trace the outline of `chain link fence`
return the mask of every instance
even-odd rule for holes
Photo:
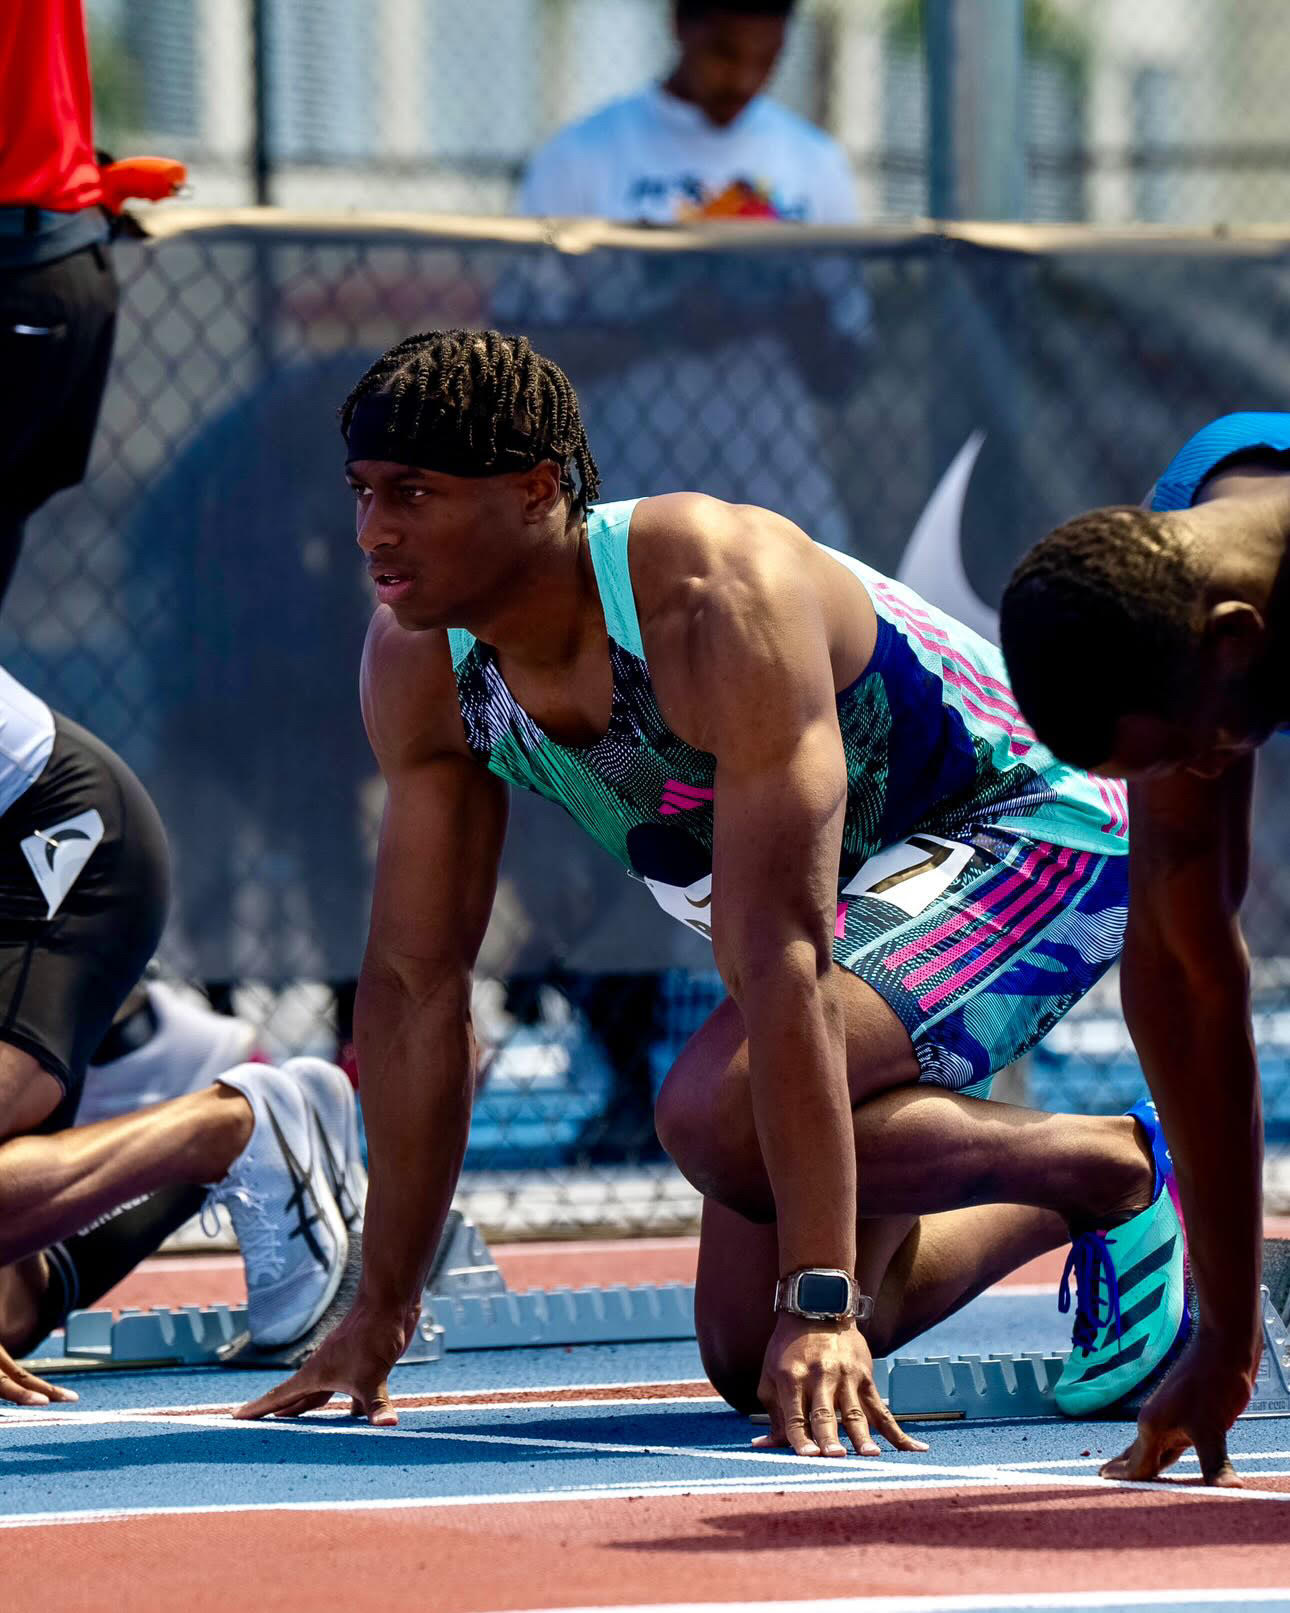
[[[931,568],[931,591],[950,612],[984,623],[1018,554],[1077,508],[1139,499],[1190,431],[1231,407],[1290,407],[1290,243],[1266,237],[1091,236],[1081,231],[914,230],[824,235],[759,226],[643,232],[580,224],[564,237],[538,224],[406,223],[170,214],[154,238],[116,245],[123,300],[116,362],[89,477],[35,517],[0,631],[0,659],[24,682],[120,750],[157,797],[175,849],[176,901],[160,964],[254,1021],[266,1052],[335,1052],[346,1039],[383,794],[360,724],[354,683],[371,598],[355,546],[335,410],[373,355],[415,327],[499,322],[525,331],[572,374],[609,499],[694,487],[782,510],[818,538],[909,577],[908,539],[937,512],[943,563]],[[466,1163],[465,1202],[486,1227],[514,1235],[595,1229],[672,1230],[694,1223],[696,1198],[657,1152],[650,1101],[675,1053],[721,998],[709,951],[546,803],[517,791],[503,876],[481,963],[475,1006],[489,1064]],[[1274,741],[1263,756],[1249,926],[1272,1147],[1290,1145],[1290,882],[1282,799],[1290,780],[1290,745]],[[1031,1099],[1051,1108],[1117,1110],[1133,1100],[1140,1079],[1109,980],[1029,1061]],[[961,557],[968,586],[944,593]]]
[[[529,153],[558,127],[666,72],[673,53],[667,0],[297,0],[88,0],[101,142],[118,154],[157,149],[190,163],[193,201],[208,208],[266,200],[296,208],[351,208],[506,214]],[[1025,219],[1110,224],[1140,221],[1185,226],[1276,221],[1290,209],[1290,136],[1283,89],[1290,58],[1290,8],[1272,0],[1025,0],[1022,122],[1026,148]],[[838,137],[853,160],[861,218],[874,221],[927,215],[927,122],[923,0],[802,0],[770,93]],[[1010,0],[971,0],[970,25],[1004,26]]]

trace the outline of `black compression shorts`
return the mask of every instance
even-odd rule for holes
[[[135,775],[113,751],[68,719],[57,716],[53,754],[38,779],[0,819],[0,1040],[29,1053],[63,1086],[64,1099],[37,1130],[52,1133],[73,1123],[89,1060],[156,949],[166,917],[169,892],[169,859],[164,830],[152,801]]]

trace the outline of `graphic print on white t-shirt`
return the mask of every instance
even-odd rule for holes
[[[574,215],[663,225],[705,215],[774,218],[799,223],[842,225],[857,221],[854,182],[846,154],[832,137],[766,97],[756,97],[733,123],[723,128],[711,124],[701,110],[656,86],[620,100],[560,131],[532,157],[521,188],[517,211],[529,215]]]

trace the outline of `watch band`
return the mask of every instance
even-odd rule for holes
[[[838,1268],[802,1268],[777,1280],[774,1310],[787,1312],[807,1319],[838,1321],[851,1317],[860,1322],[867,1321],[873,1314],[874,1302],[872,1297],[862,1293],[850,1274]],[[814,1303],[811,1290],[827,1293],[832,1290],[832,1297],[843,1300],[841,1305]]]

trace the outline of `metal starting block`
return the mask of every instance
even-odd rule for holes
[[[900,1356],[874,1364],[877,1386],[898,1418],[993,1419],[1049,1418],[1059,1415],[1052,1394],[1066,1358],[1063,1354],[1034,1353],[975,1356],[913,1358]]]
[[[459,1211],[451,1210],[447,1219],[431,1266],[419,1321],[398,1365],[428,1363],[439,1360],[444,1351],[444,1330],[428,1306],[432,1296],[443,1294],[470,1296],[505,1294],[506,1282],[478,1231]],[[302,1365],[348,1311],[358,1290],[362,1259],[361,1238],[351,1238],[343,1279],[332,1302],[307,1334],[285,1346],[257,1347],[247,1335],[217,1351],[218,1362],[229,1367],[292,1371]]]
[[[542,1346],[683,1340],[695,1337],[693,1285],[672,1284],[656,1286],[540,1290],[489,1295],[433,1294],[428,1313],[442,1327],[448,1352]]]
[[[245,1308],[219,1305],[210,1307],[188,1306],[178,1310],[124,1310],[118,1318],[110,1311],[80,1311],[69,1314],[65,1328],[64,1349],[67,1357],[113,1364],[207,1364],[218,1359],[220,1353],[248,1340]]]
[[[1264,1345],[1253,1397],[1242,1417],[1270,1417],[1290,1415],[1290,1329],[1271,1298],[1267,1286],[1262,1288]]]
[[[474,1225],[458,1211],[451,1210],[425,1288],[426,1299],[436,1295],[494,1295],[507,1292],[507,1284],[486,1243]]]
[[[1053,1394],[1067,1355],[1036,1353],[921,1358],[899,1357],[874,1362],[875,1384],[898,1421],[1064,1419]],[[1290,1416],[1290,1328],[1277,1309],[1266,1286],[1262,1287],[1264,1346],[1255,1391],[1241,1419]],[[1096,1420],[1136,1420],[1140,1400],[1111,1407]],[[770,1419],[758,1413],[749,1420],[763,1424]]]
[[[118,1318],[109,1310],[72,1312],[62,1335],[53,1334],[30,1363],[49,1371],[94,1368],[131,1368],[222,1365],[290,1371],[302,1363],[349,1306],[356,1291],[361,1259],[361,1242],[354,1239],[337,1295],[315,1327],[306,1336],[286,1346],[262,1348],[252,1344],[245,1307],[216,1306],[124,1310]],[[432,1265],[426,1300],[434,1293],[488,1295],[506,1293],[506,1282],[476,1228],[455,1209],[448,1217]],[[438,1360],[443,1354],[443,1329],[425,1309],[399,1364],[421,1364]]]
[[[479,1350],[682,1340],[695,1337],[694,1286],[678,1284],[511,1292],[476,1227],[454,1210],[446,1224],[425,1291],[421,1319],[399,1365],[435,1362],[448,1353]],[[288,1346],[266,1350],[251,1345],[245,1308],[220,1305],[176,1309],[73,1312],[66,1322],[58,1360],[30,1363],[49,1371],[81,1368],[227,1365],[288,1370],[301,1364],[349,1306],[357,1286],[362,1247],[355,1240],[336,1299],[309,1335]],[[1065,1354],[1035,1352],[951,1357],[899,1357],[875,1362],[876,1385],[899,1420],[1015,1420],[1059,1417],[1053,1393],[1066,1358]],[[1290,1329],[1280,1307],[1290,1308],[1290,1245],[1270,1239],[1263,1291],[1264,1350],[1254,1394],[1244,1418],[1290,1417]],[[1105,1417],[1132,1420],[1137,1404],[1112,1408]]]

